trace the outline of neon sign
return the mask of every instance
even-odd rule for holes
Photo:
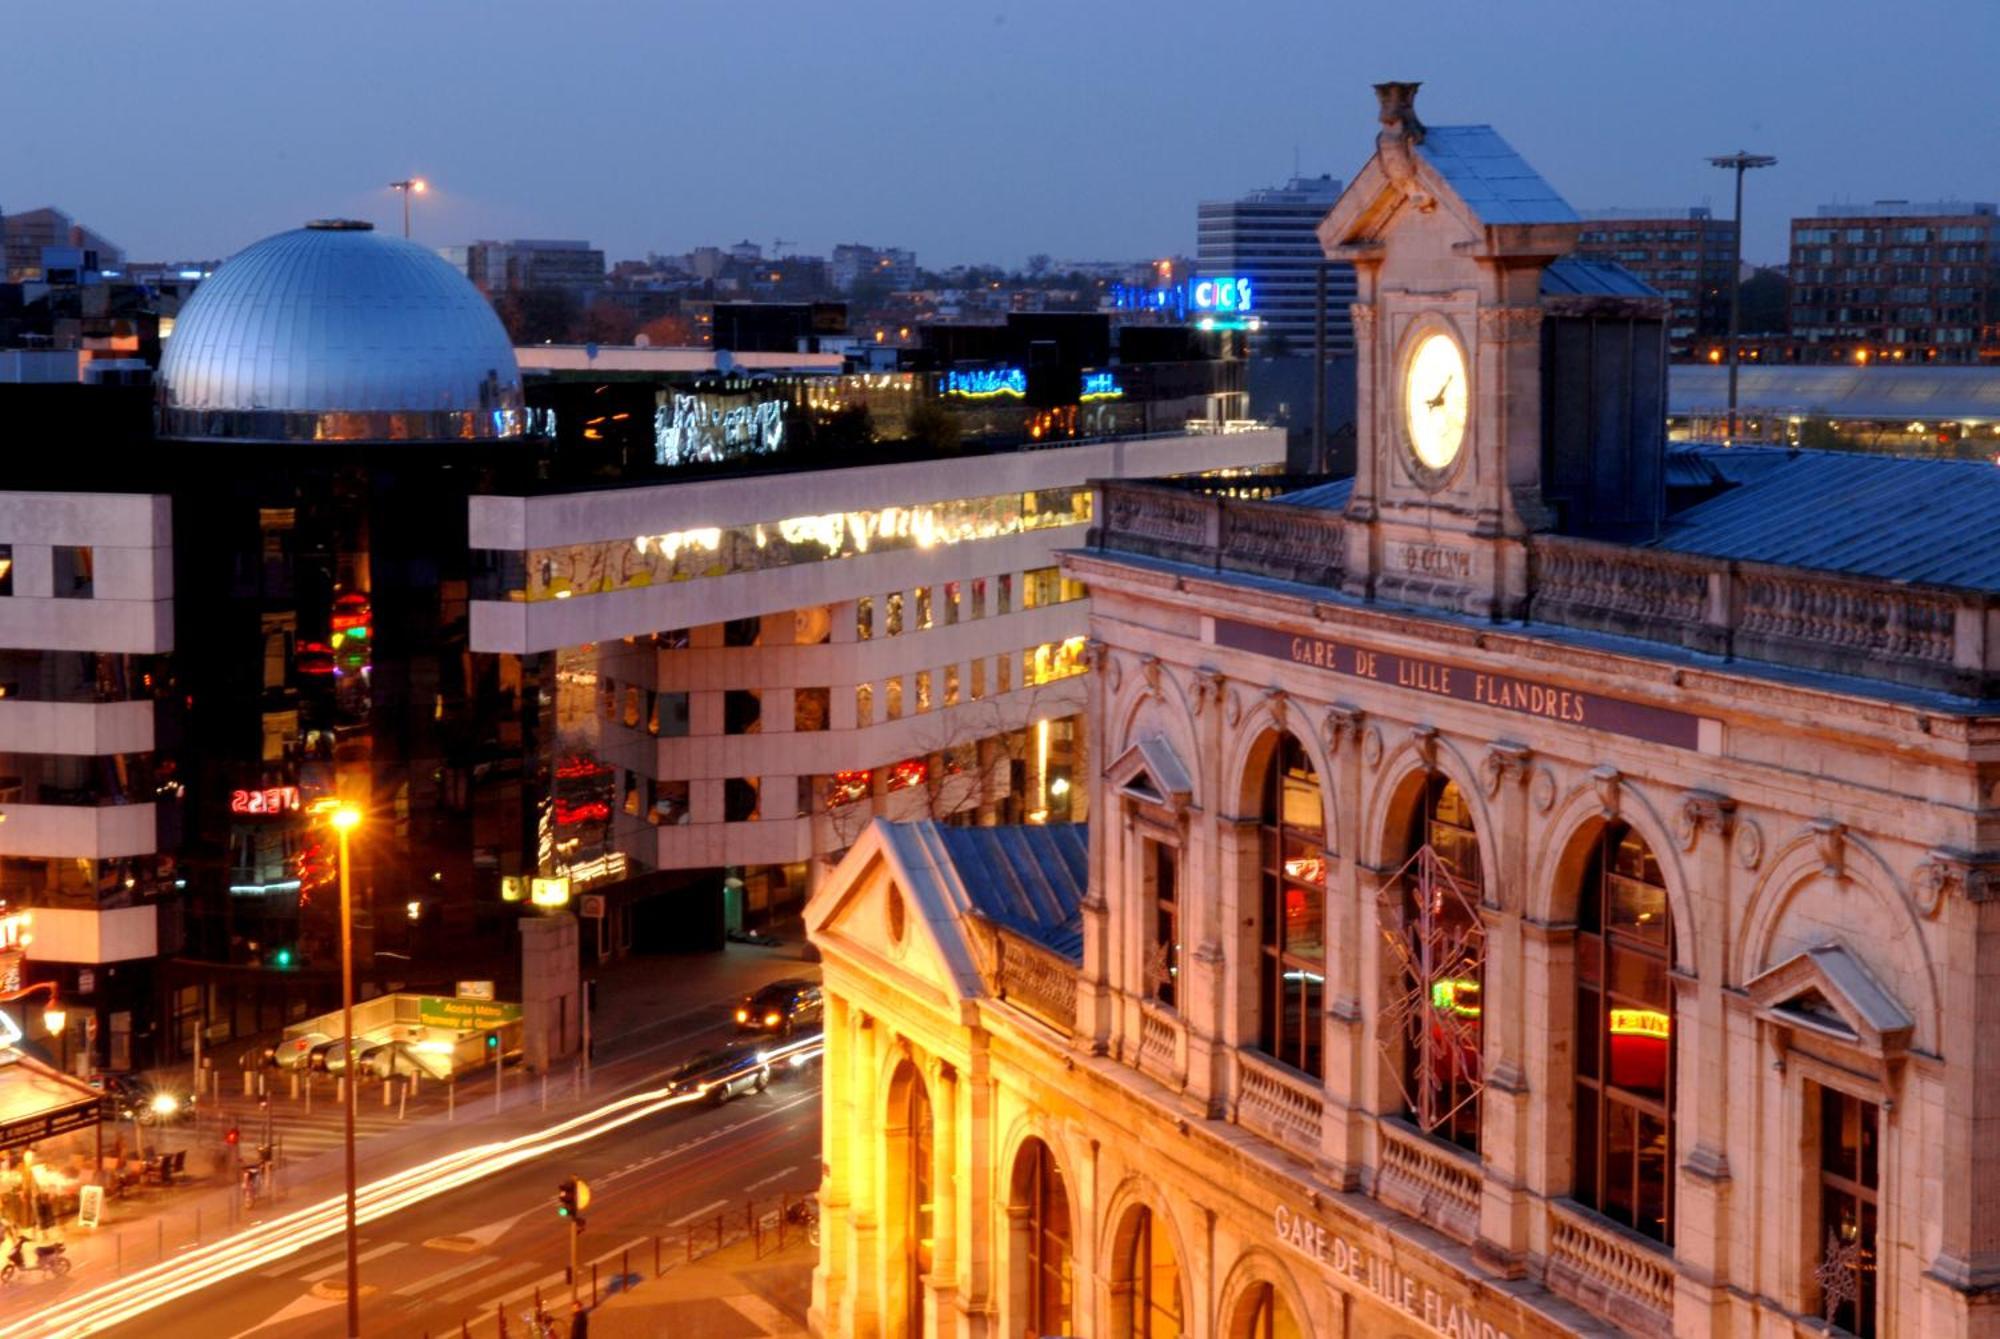
[[[1210,312],[1250,312],[1253,308],[1251,280],[1245,276],[1197,280],[1191,290],[1191,305],[1195,311]]]
[[[745,455],[772,454],[783,448],[786,404],[783,400],[762,400],[736,405],[718,405],[708,396],[678,393],[655,409],[656,463],[668,466],[702,462],[715,462]]]
[[[1431,986],[1431,1002],[1434,1009],[1467,1017],[1478,1017],[1481,1011],[1479,1003],[1480,985],[1478,981],[1458,978],[1446,978],[1434,981]]]
[[[1003,396],[1020,399],[1025,396],[1027,388],[1025,372],[1017,367],[1000,367],[996,368],[946,372],[943,392],[948,396],[967,399],[988,399]]]
[[[302,806],[298,787],[286,785],[261,789],[236,789],[231,794],[230,811],[235,814],[254,815],[268,815],[295,812]]]
[[[1671,1037],[1671,1021],[1667,1014],[1656,1010],[1620,1007],[1613,1007],[1610,1011],[1609,1031],[1614,1035],[1651,1037],[1665,1040]]]
[[[1082,379],[1082,392],[1080,398],[1083,402],[1101,401],[1122,398],[1124,393],[1113,372],[1084,372]]]

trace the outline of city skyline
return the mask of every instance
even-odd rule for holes
[[[405,40],[384,47],[376,25],[327,26],[314,12],[274,12],[230,0],[208,7],[199,28],[170,11],[137,11],[89,44],[70,44],[55,11],[16,16],[23,46],[66,49],[12,81],[0,104],[17,126],[61,117],[60,132],[0,144],[0,211],[57,205],[143,259],[216,258],[311,216],[350,215],[397,228],[402,202],[388,182],[417,174],[434,186],[415,206],[415,237],[436,246],[489,237],[586,236],[615,259],[746,239],[822,255],[842,240],[914,247],[926,269],[980,261],[1017,266],[1031,253],[1086,260],[1192,253],[1196,202],[1281,183],[1295,171],[1346,177],[1368,155],[1369,82],[1421,78],[1428,121],[1493,123],[1581,208],[1707,205],[1726,216],[1729,182],[1705,158],[1744,147],[1780,158],[1747,192],[1746,259],[1782,261],[1787,221],[1824,203],[2000,195],[2000,146],[1918,133],[1887,98],[1812,98],[1886,67],[1925,68],[1932,86],[1980,90],[1980,55],[2000,39],[2000,14],[1985,6],[1934,0],[1917,21],[1856,39],[1859,4],[1823,6],[1805,29],[1775,11],[1743,16],[1708,1],[1606,25],[1600,12],[1563,0],[1517,8],[1504,31],[1468,32],[1478,7],[1452,2],[1330,18],[1304,3],[1259,6],[1261,22],[1214,29],[1192,5],[1083,11],[1032,2],[938,20],[906,4],[871,4],[858,17],[738,16],[718,6],[667,15],[604,4],[569,26],[536,26],[537,7],[503,3],[471,30],[448,14],[398,14]],[[121,88],[123,96],[65,101],[75,87]],[[317,53],[309,63],[273,58],[292,49]],[[1234,98],[1246,114],[1217,115]]]

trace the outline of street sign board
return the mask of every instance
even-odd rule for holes
[[[522,1016],[520,1004],[422,995],[419,999],[419,1022],[428,1026],[440,1026],[463,1030],[494,1026],[517,1020]]]
[[[80,1228],[94,1229],[98,1227],[101,1220],[105,1191],[104,1185],[90,1184],[81,1187],[79,1193],[79,1211],[78,1224]]]
[[[605,900],[603,895],[585,895],[580,898],[580,917],[588,919],[602,919],[605,915]]]
[[[495,998],[495,982],[490,980],[457,981],[456,994],[459,999],[491,1001]]]

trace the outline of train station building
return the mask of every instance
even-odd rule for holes
[[[1356,475],[1270,498],[1192,481],[1104,482],[1089,541],[1062,568],[1091,589],[1088,847],[1067,850],[1051,831],[875,824],[812,898],[807,925],[825,958],[828,1010],[823,1242],[813,1298],[820,1333],[862,1336],[1505,1336],[1996,1335],[2000,1273],[2000,1068],[1980,1046],[2000,1001],[1985,985],[2000,855],[2000,553],[1989,541],[2000,476],[1984,463],[1665,445],[1663,302],[1614,267],[1575,261],[1578,216],[1492,128],[1423,126],[1411,84],[1383,84],[1377,147],[1320,226],[1327,256],[1355,264],[1360,418]]]

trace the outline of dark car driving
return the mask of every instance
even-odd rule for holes
[[[801,979],[785,979],[770,984],[744,999],[735,1012],[738,1030],[785,1036],[789,1036],[799,1027],[817,1027],[823,1018],[823,997],[820,985]]]
[[[668,1091],[676,1095],[703,1094],[712,1102],[718,1105],[743,1091],[763,1091],[770,1079],[770,1067],[762,1052],[753,1046],[739,1043],[697,1055],[674,1070],[667,1080]]]

